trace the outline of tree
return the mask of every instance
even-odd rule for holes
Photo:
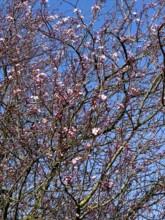
[[[144,1],[139,3],[135,0],[117,0],[110,3],[106,1],[96,1],[89,12],[81,11],[81,1],[62,1],[70,10],[70,14],[51,8],[48,2],[35,0],[23,1],[6,0],[1,2],[0,11],[0,106],[0,181],[0,195],[1,219],[25,220],[40,219],[63,219],[67,220],[94,219],[103,220],[164,219],[165,175],[164,171],[165,159],[165,125],[164,121],[165,105],[165,19],[164,14],[165,4],[164,0],[156,0],[148,4]]]

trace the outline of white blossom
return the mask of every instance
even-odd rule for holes
[[[72,160],[72,164],[74,165],[82,159],[82,157],[77,157],[73,159]]]
[[[96,135],[95,136],[100,132],[100,128],[93,128],[92,130],[92,134]]]
[[[37,96],[30,96],[30,98],[34,100],[38,100],[40,98]]]
[[[107,96],[103,94],[101,94],[100,97],[104,102],[107,98]]]

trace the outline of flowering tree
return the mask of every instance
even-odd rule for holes
[[[102,220],[164,219],[165,175],[164,171],[165,161],[165,129],[164,125],[165,101],[165,4],[164,0],[156,0],[148,4],[144,1],[128,0],[117,0],[112,3],[101,1],[96,1],[88,13],[82,13],[80,1],[62,1],[71,10],[70,17],[60,11],[52,11],[47,1],[31,0],[25,1],[7,0],[1,2],[0,11],[0,174],[0,210],[1,219],[23,220],[46,219],[63,219],[67,220],[94,219]]]

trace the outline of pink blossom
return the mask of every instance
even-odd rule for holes
[[[100,55],[102,56],[99,56],[101,62],[104,62],[106,60],[106,56],[104,55]]]
[[[91,149],[91,147],[92,147],[90,143],[87,143],[85,147],[87,149]]]
[[[39,109],[35,107],[31,107],[28,111],[27,113],[28,115],[32,115],[36,114],[40,112],[40,109]]]
[[[95,5],[91,7],[91,11],[94,13],[98,12],[101,8],[99,5]]]
[[[8,16],[5,18],[9,21],[13,21],[15,19],[13,17],[9,16]]]
[[[21,94],[22,90],[20,89],[15,89],[17,90],[13,90],[13,94],[16,95],[17,95]]]
[[[112,59],[116,60],[117,62],[118,58],[118,53],[114,52],[116,53],[111,54]]]
[[[125,108],[123,104],[121,103],[122,104],[117,104],[116,106],[118,110],[123,109]]]
[[[64,23],[68,22],[69,18],[70,17],[65,17],[63,18],[62,19],[63,24]]]
[[[46,156],[50,159],[52,156],[52,154],[49,150],[47,153],[46,151]]]
[[[73,159],[72,160],[72,164],[74,165],[78,163],[80,160],[81,162],[82,157],[77,157]]]
[[[64,132],[67,132],[68,130],[67,126],[66,128],[65,126],[63,129]]]
[[[47,119],[46,118],[42,118],[42,121],[45,125],[47,123]]]
[[[46,91],[43,95],[43,97],[48,97],[49,95]]]
[[[48,0],[42,0],[41,3],[43,4],[48,3]]]
[[[72,89],[68,89],[67,91],[68,95],[72,95],[73,94],[73,90]]]
[[[75,133],[73,131],[69,130],[68,133],[70,137],[74,137],[75,135]]]
[[[42,78],[46,77],[46,74],[42,72],[43,73],[39,73],[36,77],[38,78]]]
[[[64,184],[66,184],[67,185],[72,183],[72,177],[73,176],[69,175],[67,176],[66,176],[64,180]]]
[[[64,126],[63,131],[68,134],[69,137],[74,137],[76,133],[76,128],[74,127],[69,128],[65,127]]]
[[[113,186],[114,185],[113,182],[109,181],[111,182],[105,182],[103,185],[103,189],[107,191],[109,191]]]
[[[140,92],[139,91],[137,88],[131,87],[130,86],[129,91],[132,95],[136,95]]]
[[[145,76],[145,74],[141,72],[139,75],[141,78]]]

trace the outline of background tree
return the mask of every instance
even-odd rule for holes
[[[165,135],[164,121],[165,61],[165,19],[164,15],[165,4],[164,0],[156,0],[147,4],[145,1],[138,2],[134,0],[118,0],[111,2],[96,1],[89,12],[85,12],[81,7],[80,1],[61,1],[72,11],[63,13],[55,8],[53,12],[46,1],[31,0],[23,1],[6,0],[1,2],[0,11],[0,96],[0,171],[0,195],[1,219],[45,219],[49,220],[54,219],[76,220],[85,219],[129,220],[136,219],[164,219],[164,204],[165,188],[164,174],[165,157],[164,153]]]

